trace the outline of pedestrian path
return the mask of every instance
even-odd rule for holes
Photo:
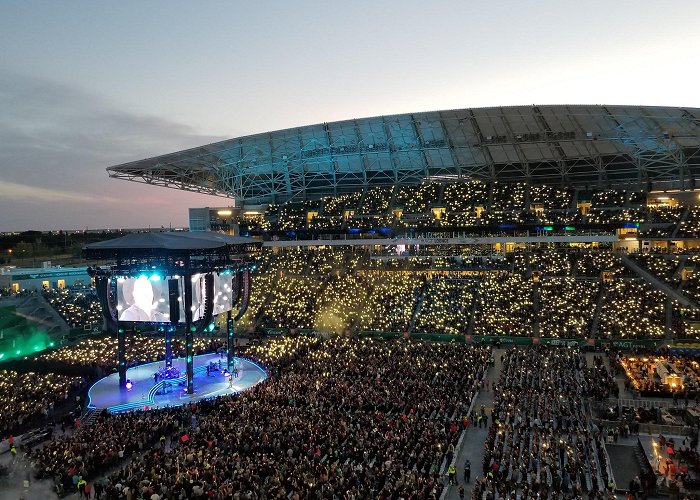
[[[472,425],[463,439],[461,448],[456,451],[458,457],[456,461],[457,471],[457,485],[449,486],[445,498],[449,500],[459,500],[460,497],[458,493],[459,485],[463,485],[465,490],[464,498],[470,498],[472,487],[477,479],[483,475],[482,465],[483,457],[483,448],[488,432],[488,427],[479,428]],[[491,422],[491,412],[494,400],[493,385],[498,381],[501,371],[501,355],[506,351],[503,349],[494,349],[493,356],[495,361],[494,366],[489,368],[486,375],[489,387],[489,391],[481,390],[473,407],[476,411],[483,405],[489,418],[489,426]],[[467,459],[471,461],[471,475],[469,483],[464,480],[464,465]]]

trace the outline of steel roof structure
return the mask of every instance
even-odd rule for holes
[[[451,110],[364,118],[312,125],[231,139],[195,148],[107,168],[110,177],[161,186],[235,198],[239,204],[246,205],[294,201],[361,190],[376,185],[416,184],[425,180],[471,178],[487,181],[524,182],[593,188],[635,186],[640,189],[692,189],[700,173],[700,108],[576,105],[535,105]]]

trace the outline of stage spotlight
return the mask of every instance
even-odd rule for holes
[[[125,385],[126,389],[130,391],[132,389],[133,385],[131,381],[132,380],[127,380]]]
[[[153,274],[150,278],[151,281],[160,281],[161,279],[161,277],[157,274]]]

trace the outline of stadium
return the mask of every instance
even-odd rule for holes
[[[192,337],[191,321],[165,345],[162,321],[145,321],[126,331],[111,326],[100,290],[42,290],[32,300],[45,300],[66,323],[105,331],[0,365],[0,394],[10,409],[0,419],[0,433],[10,449],[19,445],[33,477],[62,498],[89,484],[112,500],[133,492],[145,498],[254,498],[431,499],[484,498],[612,498],[643,493],[649,497],[696,498],[700,489],[700,456],[697,451],[700,416],[700,233],[700,109],[635,106],[534,105],[427,112],[339,121],[242,137],[107,168],[111,178],[220,196],[232,200],[231,207],[191,210],[191,229],[221,232],[250,243],[249,296],[234,324],[221,313]],[[258,374],[248,388],[193,403],[176,393],[159,409],[150,392],[147,406],[102,410],[81,398],[78,409],[66,402],[116,373],[121,358],[150,390],[151,367],[174,357],[216,359],[232,334],[236,337],[235,356]]]

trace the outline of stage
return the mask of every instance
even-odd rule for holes
[[[216,353],[194,356],[194,394],[190,395],[186,393],[185,373],[186,365],[184,358],[173,359],[173,366],[180,371],[181,376],[176,379],[154,381],[154,374],[165,365],[164,361],[140,365],[127,370],[126,377],[131,383],[131,390],[119,389],[119,373],[114,373],[96,382],[88,391],[88,409],[105,409],[111,413],[176,406],[224,395],[237,393],[245,390],[266,379],[267,375],[264,369],[251,361],[240,358],[234,358],[238,374],[230,384],[228,377],[218,369],[220,361],[222,371],[226,366],[226,357]],[[207,367],[212,361],[217,367],[207,377]]]

